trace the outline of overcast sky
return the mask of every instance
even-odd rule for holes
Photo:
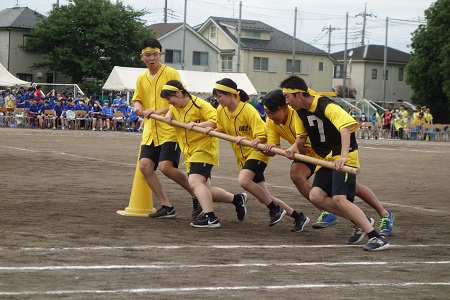
[[[242,19],[259,20],[290,35],[294,35],[295,10],[297,6],[297,16],[296,37],[323,50],[328,51],[329,29],[331,25],[331,53],[343,50],[345,43],[346,13],[349,13],[348,30],[348,48],[360,46],[362,41],[363,17],[365,5],[367,3],[365,34],[365,44],[385,45],[386,18],[389,18],[388,27],[388,46],[406,52],[410,52],[411,34],[420,24],[424,24],[424,12],[435,1],[427,0],[410,0],[406,1],[384,0],[300,0],[242,0]],[[187,9],[186,20],[189,25],[194,26],[202,23],[210,16],[239,18],[239,1],[227,0],[187,0]],[[149,13],[144,18],[148,25],[156,23],[162,23],[164,19],[164,8],[165,0],[122,0],[124,4],[129,5],[136,9],[146,9]],[[28,7],[47,16],[56,0],[0,0],[0,9],[15,7],[17,3],[22,7]],[[168,22],[183,22],[185,0],[167,0],[168,12]],[[67,5],[69,0],[59,0],[60,5]],[[117,0],[111,0],[114,4]]]

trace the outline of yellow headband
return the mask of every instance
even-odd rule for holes
[[[236,90],[230,87],[220,84],[215,83],[214,88],[215,89],[219,89],[217,90],[228,92],[236,95],[236,97],[240,102],[241,100],[239,91]]]
[[[174,92],[179,91],[179,88],[176,87],[171,85],[164,85],[162,89],[163,90],[176,91]]]
[[[282,91],[283,95],[286,94],[293,94],[299,92],[309,93],[311,95],[315,95],[316,93],[315,91],[309,88],[305,91],[300,89],[293,89],[287,88],[283,88]]]
[[[145,52],[152,51],[157,51],[155,52],[159,53],[161,52],[159,48],[147,47],[145,48],[141,51],[141,54],[144,54]]]

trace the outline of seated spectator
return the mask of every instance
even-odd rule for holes
[[[373,126],[367,126],[363,123],[370,122],[365,113],[363,112],[362,112],[360,117],[358,121],[361,123],[359,130],[361,134],[361,138],[364,139],[364,136],[366,136],[365,139],[369,139],[370,137],[370,131],[372,127]]]
[[[63,110],[62,105],[62,101],[59,99],[55,99],[53,110],[55,111],[55,115],[53,118],[52,122],[53,126],[53,130],[55,130],[57,128],[58,124],[59,121],[61,125],[61,130],[64,123]]]
[[[49,104],[49,100],[45,100],[44,103],[44,105],[40,107],[39,112],[39,116],[37,117],[38,119],[40,128],[43,129],[45,128],[45,118],[46,116],[45,111],[47,110],[51,110],[51,108]]]
[[[77,104],[75,106],[75,111],[85,111],[87,116],[89,112],[89,108],[88,107],[85,103],[83,99],[79,99]],[[80,120],[80,128],[85,128],[86,124],[86,120]]]
[[[93,131],[100,130],[100,131],[103,130],[102,112],[102,108],[100,104],[99,100],[95,100],[90,112],[90,116],[92,119],[92,129]],[[99,129],[97,129],[97,124],[98,122]]]
[[[394,131],[394,138],[397,139],[403,139],[403,132],[405,124],[405,120],[403,119],[402,114],[398,113],[399,114],[396,114],[392,122]]]
[[[114,117],[114,113],[113,110],[110,106],[110,104],[108,100],[106,100],[103,102],[102,113],[102,119],[105,124],[106,122],[106,130],[110,130],[111,124],[111,119],[112,121]]]
[[[13,112],[15,110],[16,106],[16,99],[11,91],[11,89],[7,88],[5,91],[3,98],[4,106],[6,108],[8,108],[12,110],[12,111],[9,111],[5,112],[5,114],[6,126],[10,127],[13,123],[12,120],[13,116]]]
[[[28,121],[30,125],[30,128],[34,128],[35,122],[36,121],[39,114],[38,100],[34,98],[32,99],[32,103],[30,106],[27,111],[27,115]]]
[[[62,127],[62,130],[64,130],[68,129],[70,124],[75,120],[75,115],[74,113],[75,107],[73,103],[73,99],[68,97],[67,102],[63,107],[63,112],[62,116],[63,116],[65,121],[66,122],[62,123],[66,125]],[[68,113],[66,112],[70,111],[73,112],[68,114]]]
[[[145,120],[141,117],[138,117],[134,112],[134,106],[133,104],[128,107],[127,112],[126,122],[129,124],[129,128],[128,131],[132,131],[136,132],[139,131],[143,131],[144,121]]]
[[[112,106],[114,112],[115,112],[119,110],[119,104],[121,97],[120,93],[118,93],[117,92],[116,97],[113,101],[111,105],[111,108]]]

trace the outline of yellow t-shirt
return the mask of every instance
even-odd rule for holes
[[[217,109],[217,127],[223,132],[232,136],[243,136],[248,140],[252,140],[256,138],[260,138],[267,139],[266,130],[266,123],[262,120],[257,111],[252,105],[244,102],[239,102],[238,106],[232,114],[228,110],[228,108],[220,106]],[[261,161],[267,164],[269,160],[269,157],[251,147],[244,146],[240,146],[233,142],[230,142],[236,158],[239,169],[242,169],[245,162],[249,159],[253,159]]]
[[[219,143],[217,138],[213,137],[208,137],[201,133],[176,126],[178,142],[185,158],[186,169],[189,173],[191,163],[204,163],[211,164],[215,166],[219,165]],[[199,123],[209,121],[217,123],[217,112],[215,108],[203,99],[194,96],[184,108],[177,108],[170,104],[169,111],[172,113],[175,120],[185,123],[194,122]]]
[[[148,69],[137,77],[136,88],[133,97],[132,102],[139,100],[142,104],[145,110],[149,109],[158,110],[169,106],[168,101],[164,98],[160,97],[160,93],[164,85],[170,80],[177,80],[181,81],[179,73],[173,68],[162,64],[158,72],[152,77]],[[176,142],[177,140],[176,131],[174,127],[163,122],[150,118],[149,119],[145,118],[144,127],[144,131],[142,137],[141,145],[151,145],[153,142],[156,147],[166,142]]]
[[[280,138],[282,138],[289,142],[292,145],[298,135],[299,124],[301,121],[296,111],[290,106],[288,106],[288,117],[285,124],[281,124],[277,125],[269,118],[267,118],[266,123],[267,139],[267,143],[272,143],[278,146],[282,145],[281,144]],[[308,137],[304,146],[307,148],[307,152],[305,155],[315,157],[315,153],[311,147],[310,142]]]
[[[14,102],[11,98],[10,96],[6,96],[5,99],[5,107],[8,108],[15,108]]]

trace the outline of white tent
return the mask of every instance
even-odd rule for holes
[[[225,78],[229,78],[236,82],[239,89],[244,90],[249,95],[256,95],[258,94],[256,90],[245,73],[230,73],[208,72],[178,70],[182,82],[190,93],[197,94],[211,94],[213,89],[214,83],[219,80]],[[144,68],[132,68],[115,66],[109,76],[103,87],[103,90],[125,91],[127,92],[134,91],[138,75],[148,70]]]
[[[30,86],[31,84],[30,82],[24,81],[15,77],[0,63],[0,86],[8,87],[15,86]]]

